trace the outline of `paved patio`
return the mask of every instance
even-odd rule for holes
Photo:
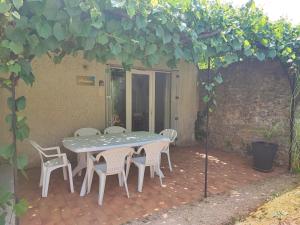
[[[108,225],[121,224],[136,218],[141,218],[157,211],[177,206],[199,200],[203,198],[204,176],[204,156],[202,147],[193,147],[189,148],[171,148],[171,156],[173,163],[173,173],[169,172],[166,158],[163,156],[162,169],[165,175],[163,181],[164,187],[160,186],[158,178],[150,179],[149,170],[146,170],[143,192],[138,194],[137,189],[137,171],[132,164],[128,181],[130,196],[129,200],[126,196],[125,188],[118,187],[117,176],[109,176],[107,180],[104,198],[104,202],[102,207],[98,206],[97,202],[98,196],[98,180],[96,175],[93,184],[91,193],[85,197],[80,197],[79,193],[82,182],[82,177],[74,177],[75,193],[69,193],[69,183],[63,179],[61,170],[54,172],[51,177],[48,196],[49,197],[41,199],[41,190],[38,186],[40,169],[32,169],[27,171],[29,181],[21,177],[19,194],[24,197],[29,201],[29,209],[27,214],[21,218],[21,225],[52,225],[56,224],[63,225],[96,225],[104,224]],[[251,161],[236,154],[229,152],[213,151],[211,150],[209,154],[209,195],[213,195],[228,191],[257,181],[265,179],[285,172],[285,168],[274,168],[274,171],[270,173],[261,173],[256,171],[251,168]]]

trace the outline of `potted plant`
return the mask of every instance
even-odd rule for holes
[[[268,129],[266,129],[262,130],[262,133],[263,139],[254,141],[251,143],[253,158],[253,168],[259,171],[264,172],[268,172],[272,171],[273,163],[276,153],[278,149],[278,144],[275,142],[274,137],[278,136],[280,125],[279,123],[275,123],[277,124],[273,125]]]

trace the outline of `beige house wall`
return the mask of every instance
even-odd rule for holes
[[[82,127],[93,127],[103,130],[105,127],[105,86],[99,87],[98,82],[105,79],[107,65],[95,62],[90,62],[85,60],[80,56],[76,57],[66,56],[60,64],[54,64],[46,55],[33,61],[32,65],[36,80],[32,87],[28,87],[22,81],[17,88],[17,96],[25,95],[27,99],[27,105],[26,109],[23,113],[28,119],[28,123],[30,127],[30,139],[35,140],[43,146],[61,146],[62,137],[72,136],[75,130]],[[178,145],[184,145],[194,143],[194,124],[198,108],[197,79],[196,70],[194,66],[181,61],[178,67],[178,71],[172,72],[172,99],[171,126],[178,130]],[[0,144],[6,143],[10,143],[10,133],[4,119],[8,111],[6,104],[7,91],[0,88]],[[37,154],[26,141],[18,144],[19,151],[25,151],[29,156],[29,166],[34,166],[39,164],[39,158]],[[91,75],[96,76],[96,86],[81,86],[77,85],[76,77]],[[167,66],[156,66],[155,69],[162,70],[168,70]],[[142,67],[138,62],[135,67]],[[113,64],[119,64],[116,62],[109,62]],[[75,157],[69,153],[69,157]],[[177,116],[179,120],[175,120]]]

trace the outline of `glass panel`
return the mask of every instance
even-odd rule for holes
[[[155,75],[155,132],[158,133],[162,130],[166,128],[170,128],[170,105],[171,107],[170,100],[171,92],[170,85],[170,73],[166,73],[156,72]]]
[[[148,131],[149,129],[149,77],[148,75],[138,74],[132,74],[132,131]]]
[[[124,70],[120,69],[112,69],[111,72],[111,88],[112,116],[112,120],[111,125],[126,127],[126,74]]]

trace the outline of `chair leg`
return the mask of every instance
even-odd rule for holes
[[[122,173],[119,173],[118,176],[119,186],[122,187],[123,185]]]
[[[143,185],[144,175],[145,170],[145,166],[141,165],[138,167],[139,172],[137,173],[139,173],[138,176],[138,191],[141,192],[142,192]]]
[[[170,157],[170,155],[169,148],[166,153],[168,158],[168,162],[170,171],[172,172],[172,167]]]
[[[65,180],[69,179],[67,177],[67,171],[65,165],[63,168],[62,166],[64,180]]]
[[[51,170],[46,169],[44,172],[44,179],[43,190],[42,197],[47,197],[48,191],[49,183],[51,172]]]
[[[71,164],[69,163],[67,167],[68,167],[68,173],[69,177],[70,189],[71,193],[74,193],[74,189],[73,180],[72,173]]]
[[[150,166],[150,177],[153,178],[154,178],[154,167],[152,166]]]
[[[128,189],[126,176],[124,171],[122,171],[122,175],[125,187],[126,192],[127,194],[128,199],[129,197],[129,193]]]
[[[131,164],[129,160],[127,160],[126,165],[126,180],[128,177]]]
[[[90,172],[88,181],[89,181],[88,185],[88,189],[87,193],[90,193],[92,183],[93,179],[94,172],[94,168],[92,168]]]
[[[106,179],[106,175],[102,173],[101,173],[99,177],[99,198],[98,203],[101,207],[103,203],[103,201],[104,194]]]
[[[42,187],[43,186],[44,172],[43,166],[42,164],[41,169],[40,181],[39,186]]]
[[[162,182],[162,173],[158,171],[160,171],[160,166],[157,166],[157,169],[159,176],[161,187],[163,185]]]

